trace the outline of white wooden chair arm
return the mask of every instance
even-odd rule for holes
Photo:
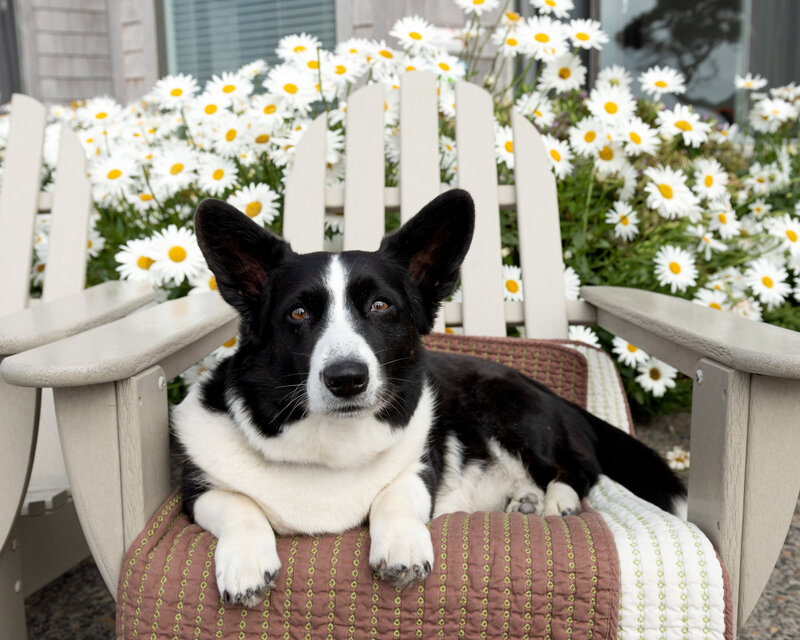
[[[0,367],[2,375],[9,383],[21,386],[50,387],[76,387],[125,380],[158,363],[170,378],[179,374],[211,351],[236,334],[238,318],[232,308],[225,303],[217,293],[208,293],[169,301],[146,308],[115,321],[67,338],[6,358]]]
[[[742,318],[731,313],[723,313],[676,297],[633,288],[602,286],[586,286],[581,289],[582,298],[597,308],[597,324],[694,378],[698,360],[706,358],[742,372],[783,378],[800,379],[800,333]]]
[[[118,319],[155,300],[155,293],[152,287],[146,284],[117,281],[108,281],[71,295],[38,304],[27,309],[0,318],[0,357],[14,354],[52,342]]]

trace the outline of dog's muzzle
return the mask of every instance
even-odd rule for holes
[[[322,379],[328,390],[335,396],[341,398],[351,398],[360,394],[366,390],[369,382],[369,373],[368,366],[359,360],[348,359],[336,361],[326,366],[322,372]]]

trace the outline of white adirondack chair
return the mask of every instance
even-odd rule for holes
[[[55,190],[51,193],[40,192],[46,109],[33,98],[14,94],[11,109],[11,126],[0,189],[0,263],[4,275],[0,292],[0,359],[121,317],[154,299],[152,288],[111,281],[85,291],[86,257],[91,194],[83,149],[75,133],[65,127],[61,133]],[[60,575],[89,554],[68,490],[69,486],[59,444],[51,392],[38,389],[21,389],[0,381],[0,561],[0,638],[23,637],[25,627],[23,598]],[[52,215],[48,259],[41,300],[29,301],[34,224],[37,212]]]
[[[568,323],[595,323],[627,339],[694,378],[689,516],[715,544],[731,576],[735,627],[745,622],[765,585],[788,529],[800,485],[800,431],[796,428],[800,407],[800,335],[711,310],[679,299],[643,291],[610,287],[583,287],[584,302],[565,301],[556,187],[545,151],[533,126],[520,115],[513,115],[516,186],[497,186],[490,95],[472,84],[456,84],[458,185],[470,191],[476,203],[477,224],[472,248],[462,271],[463,303],[446,303],[443,320],[449,325],[461,325],[468,334],[505,336],[507,324],[524,325],[528,337],[566,339]],[[110,591],[116,594],[123,555],[170,491],[167,424],[166,382],[236,333],[236,315],[218,296],[212,294],[171,301],[77,336],[4,360],[0,371],[10,384],[54,387],[57,416],[73,493],[89,546]],[[384,187],[383,88],[371,85],[351,95],[348,104],[346,187],[325,188],[325,116],[321,116],[309,128],[297,148],[293,171],[286,181],[284,232],[297,252],[322,250],[324,212],[344,211],[344,249],[375,248],[384,232],[384,210],[399,208],[404,221],[440,191],[435,78],[417,71],[402,78],[400,101],[400,187]],[[525,296],[524,303],[503,303],[501,289],[499,210],[502,206],[517,209]]]

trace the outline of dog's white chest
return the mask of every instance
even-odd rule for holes
[[[213,413],[202,407],[194,392],[176,409],[175,431],[192,461],[203,470],[216,488],[231,490],[247,495],[262,507],[275,531],[281,534],[336,532],[357,526],[368,517],[370,507],[378,493],[402,471],[413,465],[420,465],[433,416],[432,392],[426,389],[411,422],[403,429],[392,430],[386,425],[371,418],[344,422],[312,419],[291,425],[280,438],[264,438],[248,425],[239,408],[235,421],[225,414]]]

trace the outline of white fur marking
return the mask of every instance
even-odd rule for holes
[[[543,515],[548,516],[556,516],[577,514],[580,510],[580,499],[576,491],[570,486],[565,483],[556,480],[552,480],[548,485],[545,494],[545,503]]]

